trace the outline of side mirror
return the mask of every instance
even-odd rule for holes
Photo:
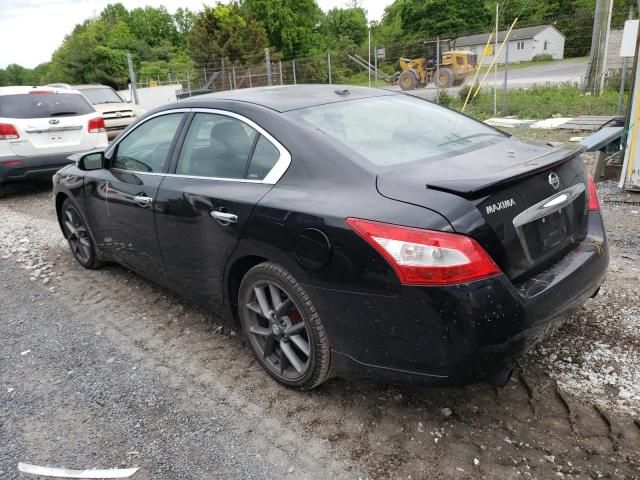
[[[126,97],[125,98],[125,103],[132,103],[132,98],[128,96]]]
[[[77,165],[80,170],[86,171],[97,170],[101,169],[105,167],[105,161],[104,154],[101,150],[100,152],[91,152],[86,154],[82,156],[78,159]]]

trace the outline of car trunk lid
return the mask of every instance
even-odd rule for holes
[[[379,174],[377,182],[380,193],[387,197],[436,210],[447,218],[456,231],[470,235],[480,242],[506,274],[514,280],[526,273],[541,267],[580,241],[586,235],[586,174],[579,147],[568,146],[557,148],[509,139],[457,155],[400,165]]]

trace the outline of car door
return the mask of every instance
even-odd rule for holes
[[[161,281],[164,277],[164,268],[156,235],[154,215],[156,192],[167,170],[171,152],[185,116],[185,111],[167,111],[153,116],[139,124],[105,153],[107,168],[88,172],[85,178],[85,199],[91,225],[99,248],[130,268]]]
[[[209,304],[221,303],[225,264],[237,245],[243,228],[256,204],[269,190],[290,163],[290,155],[277,141],[254,123],[228,112],[216,111],[199,111],[194,114],[180,151],[174,161],[175,173],[167,176],[158,192],[157,225],[159,240],[169,278],[182,294]]]

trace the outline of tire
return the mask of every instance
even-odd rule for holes
[[[285,386],[304,391],[316,388],[332,376],[331,355],[329,341],[319,315],[303,288],[290,273],[276,263],[266,262],[253,267],[244,277],[239,288],[238,299],[238,313],[244,335],[261,365],[272,377]]]
[[[61,224],[63,233],[68,242],[73,255],[82,266],[88,269],[96,269],[102,266],[103,263],[99,260],[93,237],[85,220],[80,212],[68,198],[64,200],[61,209]]]
[[[398,79],[398,83],[403,91],[410,90],[414,90],[417,86],[418,81],[415,74],[410,70],[404,70],[400,75]]]
[[[437,79],[438,85],[441,88],[448,88],[452,86],[454,82],[455,77],[453,71],[449,68],[439,68],[439,75]]]

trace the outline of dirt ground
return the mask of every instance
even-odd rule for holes
[[[0,203],[0,274],[10,270],[30,279],[34,288],[43,289],[99,335],[87,341],[106,342],[117,352],[137,358],[161,385],[169,387],[186,384],[196,396],[219,384],[244,409],[258,408],[265,422],[276,418],[289,428],[302,430],[310,440],[323,442],[356,467],[344,478],[399,479],[474,479],[559,478],[576,479],[617,478],[640,479],[640,308],[636,299],[640,275],[640,196],[625,196],[611,183],[600,184],[601,199],[611,247],[611,270],[601,291],[549,339],[521,360],[510,383],[503,390],[481,384],[462,388],[432,388],[347,382],[335,379],[311,393],[298,393],[279,386],[260,369],[240,335],[222,328],[211,315],[117,265],[109,265],[98,271],[85,271],[74,261],[56,225],[51,195],[47,185],[13,188]],[[138,455],[126,464],[141,464],[149,473],[159,461],[157,451],[137,444]],[[10,387],[0,374],[0,420],[12,410]],[[83,442],[83,428],[77,428],[72,439],[60,431],[62,443]],[[139,478],[203,478],[175,473]],[[160,442],[165,432],[153,430],[145,442]],[[7,349],[0,359],[0,371],[10,368]],[[329,467],[319,459],[316,468],[321,473]],[[47,452],[46,436],[36,446]],[[0,470],[7,472],[16,467],[5,463]],[[199,415],[208,415],[206,401]],[[3,310],[0,317],[11,315]]]

